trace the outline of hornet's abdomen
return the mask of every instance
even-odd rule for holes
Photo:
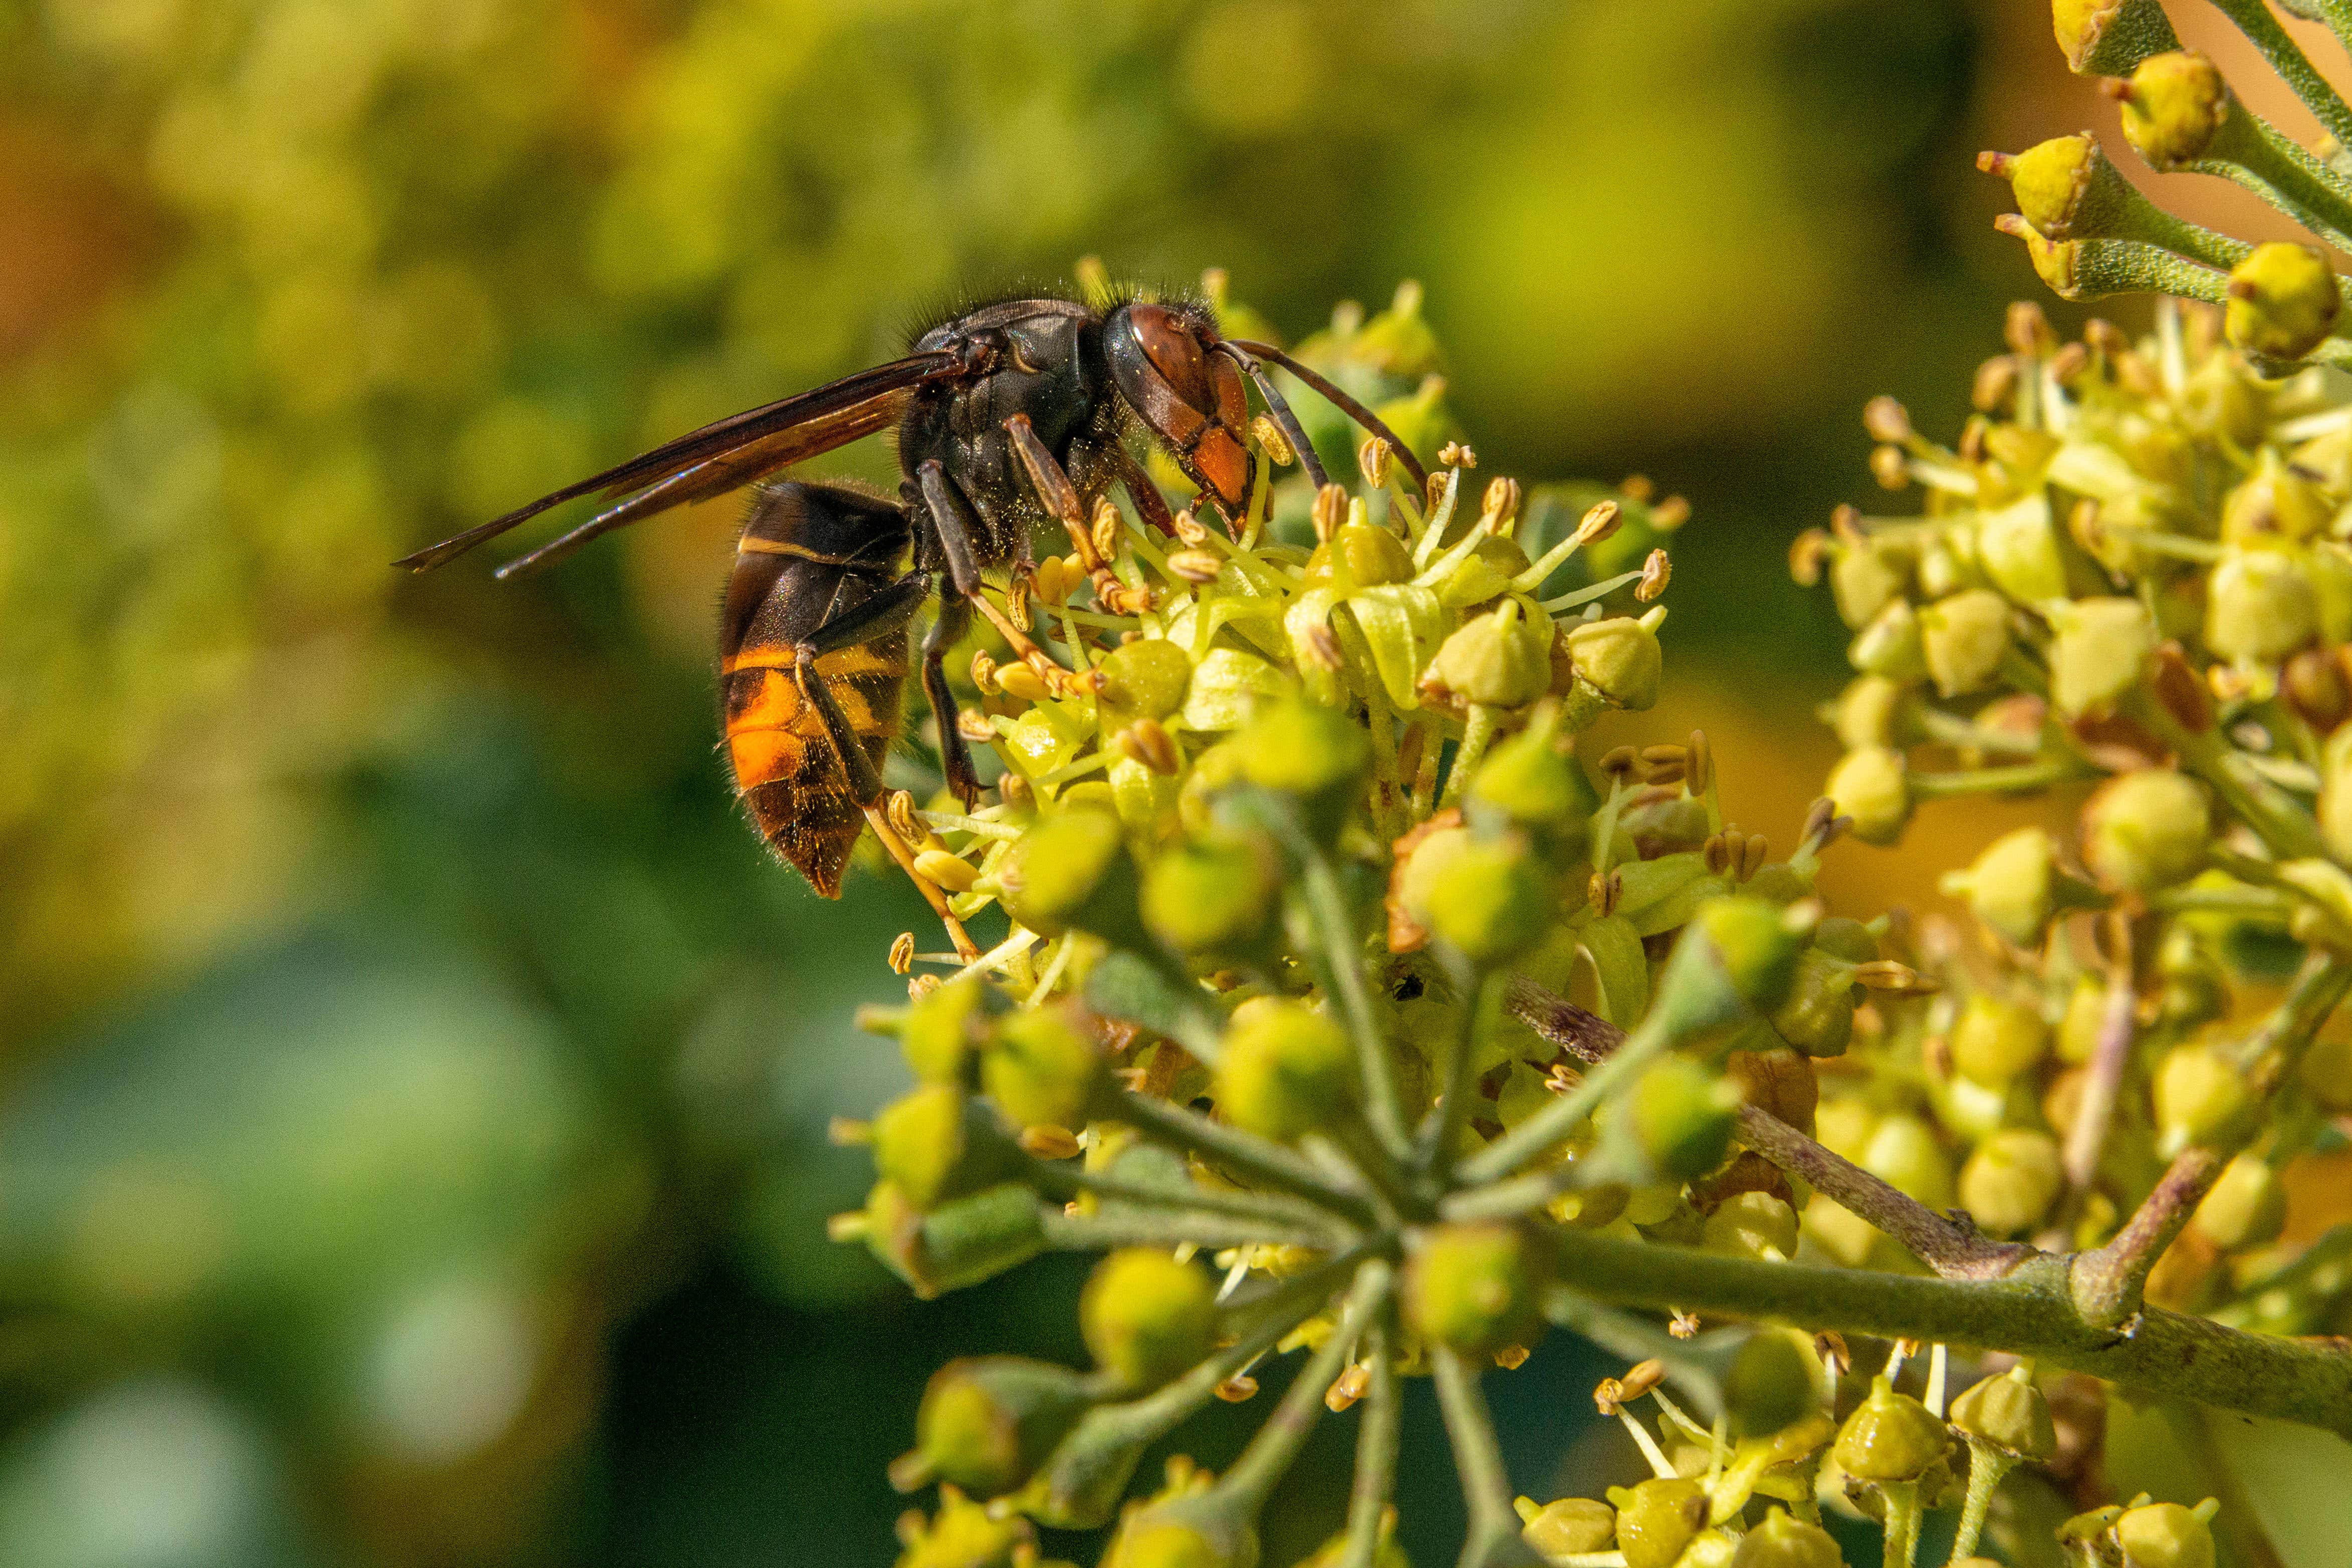
[[[889,587],[892,564],[908,541],[904,517],[894,505],[853,490],[787,482],[763,488],[752,506],[728,589],[720,640],[722,707],[727,749],[736,785],[767,842],[826,897],[837,897],[843,870],[865,823],[823,722],[800,688],[795,648],[819,625]],[[908,636],[900,631],[816,656],[813,674],[825,684],[877,772],[901,726],[901,694],[908,665]]]

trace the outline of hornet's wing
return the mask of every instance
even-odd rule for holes
[[[910,356],[713,423],[612,468],[552,492],[530,504],[394,562],[415,570],[432,570],[560,504],[591,494],[628,497],[541,548],[499,569],[500,579],[558,560],[600,535],[678,505],[723,494],[793,463],[829,451],[894,423],[917,387],[973,374],[971,364],[955,351],[936,351]]]

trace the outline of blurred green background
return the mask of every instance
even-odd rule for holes
[[[4,0],[0,16],[0,1564],[30,1568],[887,1562],[898,1500],[882,1479],[929,1370],[961,1349],[1075,1352],[1073,1263],[919,1306],[822,1229],[866,1185],[864,1157],[825,1146],[826,1116],[871,1110],[898,1083],[895,1053],[849,1027],[854,1004],[898,994],[884,951],[919,909],[904,885],[864,879],[831,906],[768,859],[732,806],[716,755],[709,628],[735,509],[716,504],[611,541],[544,579],[498,588],[485,560],[412,580],[392,557],[699,422],[889,355],[903,320],[958,287],[1065,272],[1088,252],[1125,277],[1185,283],[1213,264],[1287,335],[1419,277],[1484,466],[1534,477],[1651,476],[1695,503],[1672,593],[1675,699],[1629,733],[1715,732],[1738,818],[1787,840],[1830,754],[1806,710],[1835,688],[1839,631],[1781,567],[1789,538],[1867,487],[1857,406],[1885,390],[1948,430],[2025,265],[1988,226],[2005,193],[1969,169],[1972,152],[2084,122],[2032,0],[1595,0],[1580,5],[1031,0]],[[1521,1488],[1592,1490],[1628,1460],[1587,1423],[1596,1354],[1559,1339],[1496,1388]],[[1460,1512],[1433,1410],[1412,1406],[1405,1537],[1423,1561],[1450,1559]],[[1336,1520],[1346,1448],[1336,1428],[1311,1448],[1268,1554],[1286,1563]],[[1835,891],[1867,913],[1906,886],[1890,858],[1853,851]],[[1220,1408],[1187,1444],[1218,1465],[1262,1412]],[[835,465],[880,473],[880,444]]]

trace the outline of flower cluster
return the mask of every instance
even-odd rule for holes
[[[2261,371],[2282,373],[2300,361],[2352,365],[2352,342],[2341,319],[2347,287],[2319,247],[2291,242],[2252,244],[2177,218],[2149,200],[2106,159],[2092,132],[2048,140],[2017,155],[1985,152],[1979,166],[2011,182],[2020,211],[1999,219],[2000,228],[2024,240],[2035,269],[2053,290],[2070,300],[2150,291],[2222,307],[2221,330]],[[2123,135],[2152,171],[2214,174],[2249,189],[2314,235],[2340,249],[2352,241],[2352,110],[2260,0],[2215,0],[2324,128],[2319,143],[2306,149],[2241,101],[2210,57],[2182,46],[2158,0],[2053,0],[2056,38],[2074,71],[2102,78],[2118,105]],[[2339,42],[2352,47],[2352,9],[2327,2],[2287,8],[2328,24]]]
[[[1908,808],[1874,814],[1841,774],[1781,855],[1724,818],[1706,739],[1614,748],[1595,779],[1575,748],[1603,714],[1651,705],[1661,672],[1663,540],[1684,519],[1631,482],[1612,495],[1478,486],[1447,424],[1433,350],[1411,288],[1370,319],[1347,311],[1299,355],[1438,461],[1425,483],[1376,434],[1353,450],[1335,413],[1260,422],[1256,439],[1274,464],[1301,469],[1229,538],[1178,513],[1166,534],[1106,506],[1082,555],[1045,562],[1000,591],[1036,645],[978,648],[966,733],[1002,771],[981,805],[894,796],[887,813],[961,951],[924,956],[901,938],[892,962],[952,964],[868,1025],[899,1040],[916,1087],[841,1136],[871,1145],[878,1180],[838,1238],[862,1240],[919,1294],[989,1278],[1052,1248],[1107,1253],[1076,1304],[1090,1370],[1003,1355],[958,1360],[932,1379],[894,1480],[938,1484],[937,1517],[909,1514],[906,1568],[1034,1562],[1035,1526],[1117,1522],[1108,1562],[1124,1568],[1255,1564],[1260,1516],[1318,1415],[1362,1406],[1347,1529],[1315,1560],[1360,1568],[1398,1561],[1391,1504],[1401,1377],[1433,1376],[1469,1508],[1468,1563],[1575,1563],[1588,1568],[1823,1566],[1839,1561],[1819,1499],[1875,1513],[1899,1563],[1914,1562],[1923,1511],[1961,1501],[1963,1557],[2019,1458],[2059,1454],[2042,1385],[2074,1370],[2161,1384],[2187,1330],[2154,1318],[2128,1341],[2083,1333],[2063,1260],[1985,1236],[1949,1203],[1945,1098],[1928,1092],[1924,1020],[1943,1019],[1899,924],[1830,917],[1812,893],[1821,854],[1850,824],[1877,838]],[[1564,1324],[1641,1364],[1602,1387],[1656,1473],[1596,1499],[1514,1500],[1480,1387],[1485,1367],[1516,1368],[1548,1326]],[[1256,1368],[1304,1351],[1277,1409],[1222,1475],[1178,1460],[1153,1492],[1130,1497],[1141,1454],[1212,1401],[1249,1399]],[[1946,1345],[1921,1355],[1924,1398],[1896,1392],[1905,1352],[1858,1377],[1836,1330],[1951,1341],[2030,1356],[1945,1407]],[[2192,1396],[2332,1420],[2296,1402],[2342,1386],[2343,1371],[2235,1373],[2268,1343],[2237,1335],[2182,1389]],[[2150,1504],[2076,1531],[2101,1561],[2189,1563],[2210,1513]],[[2036,1152],[1989,1134],[1963,1181],[2029,1231]],[[1829,1103],[1872,1116],[1822,1130],[1862,1156],[1844,1160],[1811,1137],[1821,1100],[1817,1061],[1865,1087]],[[1902,603],[1916,568],[1888,559],[1868,623]],[[2155,1507],[2187,1556],[2139,1550]],[[994,907],[1009,933],[983,953],[962,934]],[[1865,559],[1859,523],[1814,552]],[[1892,746],[1874,743],[1898,790],[1915,780]],[[1623,1407],[1654,1398],[1655,1436]]]
[[[2056,790],[2079,808],[2070,832],[2032,825],[2003,835],[1945,883],[1975,917],[1972,932],[1933,922],[1917,932],[1914,961],[1940,985],[1933,1001],[1879,1007],[1820,1118],[1822,1141],[1934,1207],[1956,1200],[1989,1230],[2114,1257],[2081,1281],[2108,1312],[2150,1300],[2300,1333],[2329,1318],[2347,1282],[2335,1266],[2293,1271],[2294,1289],[2268,1288],[2299,1259],[2278,1247],[2287,1171],[2352,1103],[2352,1042],[2319,1030],[2351,980],[2351,728],[2352,550],[2341,542],[2352,492],[2352,409],[2328,397],[2316,370],[2283,382],[2262,380],[2209,307],[2166,305],[2153,337],[2136,342],[2103,321],[2063,347],[2032,306],[2012,309],[2009,350],[1979,372],[1976,416],[1949,449],[1924,438],[1889,399],[1866,411],[1882,485],[1927,495],[1922,516],[1874,520],[1848,508],[1795,550],[1801,578],[1830,577],[1858,674],[1828,714],[1846,748],[1828,790],[1866,841],[1894,842],[1920,802],[1979,794]],[[1825,1249],[1859,1263],[1880,1239],[1825,1214],[1815,1229]],[[2288,995],[2265,1015],[2254,1007],[2292,976]]]

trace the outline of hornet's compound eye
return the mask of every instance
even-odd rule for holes
[[[1221,355],[1213,355],[1207,329],[1186,314],[1160,306],[1136,302],[1115,310],[1106,326],[1106,350],[1118,391],[1153,434],[1168,446],[1180,466],[1231,522],[1247,505],[1255,463],[1245,444],[1246,402],[1239,369]]]

